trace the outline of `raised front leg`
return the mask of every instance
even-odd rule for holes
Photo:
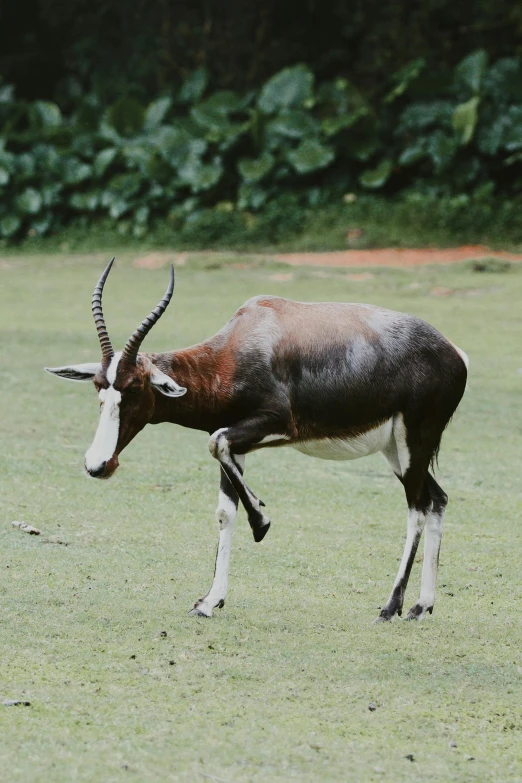
[[[267,435],[276,434],[273,428],[267,432],[267,422],[249,421],[230,428],[226,428],[216,431],[211,437],[209,443],[209,449],[211,453],[220,463],[246,511],[255,541],[260,542],[268,531],[271,522],[260,509],[265,505],[251,491],[245,483],[235,460],[239,454],[244,454],[262,442]]]
[[[216,515],[219,527],[219,538],[215,566],[214,577],[211,588],[205,597],[198,600],[189,614],[198,616],[211,617],[214,608],[223,608],[228,588],[228,583],[232,538],[237,516],[238,496],[222,467],[221,469],[221,481],[218,504]],[[241,454],[233,458],[239,471],[243,474],[245,457]]]

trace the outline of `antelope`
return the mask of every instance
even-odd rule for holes
[[[92,309],[102,353],[101,362],[45,368],[48,372],[71,381],[93,381],[102,407],[95,438],[85,457],[86,473],[101,480],[111,478],[118,466],[120,453],[147,424],[172,423],[209,433],[209,452],[219,462],[221,478],[217,513],[219,536],[213,583],[207,594],[195,603],[189,614],[211,617],[214,609],[223,607],[227,593],[232,538],[239,501],[245,509],[255,542],[261,542],[271,526],[263,505],[243,480],[246,455],[257,449],[290,446],[304,454],[330,460],[350,460],[381,452],[404,489],[408,508],[406,542],[392,592],[375,621],[387,621],[402,613],[405,591],[423,530],[425,535],[420,595],[406,617],[418,621],[433,610],[444,513],[449,499],[430,472],[439,450],[442,434],[464,394],[469,358],[432,326],[413,316],[367,304],[341,303],[303,303],[269,295],[250,298],[216,335],[190,348],[161,353],[143,353],[140,349],[145,338],[166,309],[174,291],[174,267],[163,299],[133,333],[120,353],[113,350],[102,311],[102,292],[113,263],[112,258],[93,291]]]

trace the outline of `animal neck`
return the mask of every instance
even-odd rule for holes
[[[214,431],[229,405],[232,394],[233,379],[232,375],[233,367],[230,362],[224,362],[220,352],[210,341],[186,349],[158,354],[146,354],[153,364],[188,390],[184,396],[174,399],[167,397],[156,391],[155,409],[151,424],[170,422],[195,429],[207,431]]]

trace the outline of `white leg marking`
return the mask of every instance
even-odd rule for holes
[[[410,463],[410,455],[406,440],[406,428],[404,422],[403,415],[400,413],[393,417],[393,430],[388,442],[382,450],[383,454],[387,460],[391,468],[396,475],[402,477],[408,468]]]
[[[191,613],[208,617],[212,616],[213,609],[225,601],[228,590],[229,569],[233,534],[237,517],[237,505],[220,489],[216,516],[219,526],[219,538],[213,583],[207,595],[197,603]],[[242,454],[234,458],[240,468],[244,469],[245,458]]]
[[[442,534],[444,512],[440,513],[429,512],[426,516],[426,522],[423,565],[422,571],[420,596],[417,603],[422,609],[422,613],[417,615],[417,619],[422,619],[428,609],[432,609],[434,602],[437,577],[439,556]]]
[[[425,517],[423,513],[414,509],[409,509],[407,523],[407,534],[403,554],[394,584],[388,600],[383,610],[389,607],[395,613],[398,609],[402,611],[402,605],[404,598],[404,593],[405,587],[404,583],[408,567],[411,569],[411,560],[414,556],[413,551],[417,546],[425,524]],[[385,619],[390,619],[380,615],[375,622]],[[396,607],[398,592],[401,606]]]
[[[406,429],[402,413],[399,413],[394,419],[393,433],[396,445],[398,458],[401,469],[401,475],[404,476],[410,464],[410,454],[406,440]]]
[[[273,434],[265,436],[257,445],[261,445],[272,442],[290,440],[289,436],[282,434]]]
[[[220,436],[226,433],[227,428],[221,428],[212,434],[209,441],[209,448],[210,452],[224,467],[228,473],[232,473],[242,485],[250,503],[255,510],[261,514],[261,506],[258,499],[254,496],[245,483],[241,474],[235,463],[239,460],[240,456],[235,454],[232,456],[227,438]],[[268,524],[268,518],[265,523]]]

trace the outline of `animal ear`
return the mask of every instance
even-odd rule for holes
[[[155,369],[151,375],[151,384],[167,397],[178,397],[182,396],[186,393],[187,389],[178,385],[174,380],[164,373]]]
[[[84,382],[91,381],[101,368],[101,363],[85,363],[83,364],[73,365],[54,368],[43,368],[48,372],[65,379],[80,382]]]

